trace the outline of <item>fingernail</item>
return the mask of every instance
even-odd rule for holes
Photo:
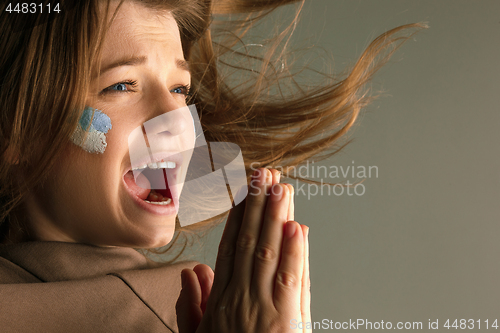
[[[293,199],[294,195],[294,189],[293,185],[287,183],[287,185],[289,185],[288,187],[290,191],[290,195]]]
[[[265,185],[269,177],[268,173],[269,174],[270,173],[268,169],[264,168],[260,168],[255,171],[254,176],[255,178],[253,179],[257,180],[258,184],[261,185]]]
[[[284,188],[284,187],[279,184],[275,184],[271,189],[271,200],[276,202],[281,200],[283,196]]]
[[[272,180],[273,176],[270,170],[266,168],[265,171],[265,178],[263,178],[264,180],[263,184],[272,184]]]
[[[296,223],[292,221],[288,222],[287,221],[286,227],[285,234],[286,232],[286,237],[291,238],[294,236],[296,229]]]
[[[254,170],[253,175],[252,173],[252,178],[253,180],[257,180],[261,179],[261,178],[263,171],[260,167],[259,169]]]

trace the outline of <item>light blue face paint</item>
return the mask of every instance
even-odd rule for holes
[[[107,146],[106,138],[105,134],[112,128],[111,121],[109,117],[101,111],[87,106],[84,110],[77,127],[71,138],[74,143],[90,153],[104,153],[105,149]],[[83,139],[87,132],[87,136],[84,142]]]

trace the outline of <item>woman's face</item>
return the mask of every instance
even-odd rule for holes
[[[156,247],[166,245],[172,238],[175,227],[176,210],[173,202],[166,206],[148,203],[136,195],[139,188],[130,185],[130,169],[141,164],[138,160],[131,162],[129,147],[129,135],[145,122],[161,115],[170,115],[167,121],[154,137],[135,136],[135,141],[144,140],[150,147],[154,138],[156,157],[164,162],[176,160],[176,169],[166,171],[178,179],[183,179],[194,143],[193,121],[186,105],[186,86],[190,85],[190,74],[185,65],[179,30],[174,18],[167,12],[159,14],[132,1],[126,1],[120,8],[104,40],[100,73],[93,74],[91,87],[92,93],[88,96],[87,105],[107,115],[112,123],[105,136],[107,144],[103,153],[91,153],[72,143],[62,154],[55,170],[44,184],[31,194],[26,203],[30,226],[37,239],[82,242],[105,246]],[[182,152],[183,161],[166,156]],[[171,191],[180,194],[181,185]],[[149,156],[147,151],[139,151],[139,155]],[[170,112],[183,107],[184,112]]]

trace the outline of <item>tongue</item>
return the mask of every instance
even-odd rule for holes
[[[135,195],[144,200],[146,199],[151,191],[149,188],[150,188],[150,183],[147,177],[141,173],[142,174],[139,174],[137,178],[137,183],[134,179],[134,175],[132,171],[127,172],[124,177],[125,182]]]
[[[161,194],[162,197],[167,198],[173,198],[168,185],[167,177],[163,169],[159,169],[155,170],[146,169],[137,176],[137,181],[134,180],[134,175],[132,171],[130,171],[125,175],[124,179],[127,185],[136,196],[143,200],[147,199],[151,192],[152,193]],[[161,189],[162,187],[166,187],[166,189]]]
[[[166,173],[164,169],[150,169],[148,168],[143,171],[142,175],[144,175],[148,180],[153,192],[160,194],[164,197],[171,198],[171,193],[169,187],[167,178]]]

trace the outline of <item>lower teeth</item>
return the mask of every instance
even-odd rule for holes
[[[168,200],[158,202],[154,202],[146,200],[144,200],[145,202],[158,205],[167,205],[171,203],[171,198],[166,199]]]

